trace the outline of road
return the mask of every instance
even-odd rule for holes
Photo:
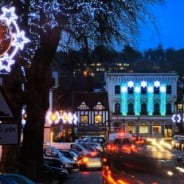
[[[137,156],[132,156],[129,160],[124,162],[123,168],[121,172],[122,172],[122,180],[123,178],[123,174],[127,174],[133,177],[142,182],[142,184],[183,184],[184,182],[184,173],[181,173],[176,170],[175,153],[175,152],[169,150],[164,148],[157,145],[157,146],[153,145],[155,146],[147,146],[139,149]],[[87,171],[83,172],[77,171],[73,171],[75,172],[71,173],[67,180],[64,184],[102,184],[102,172],[98,171]],[[168,171],[172,171],[173,175],[170,176]]]
[[[63,183],[66,184],[102,184],[102,176],[101,171],[82,171],[84,172],[77,171],[73,171],[75,172],[71,173],[66,182]]]

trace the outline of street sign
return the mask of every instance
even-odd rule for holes
[[[18,124],[12,123],[1,123],[0,126],[0,145],[9,144],[18,144]]]
[[[8,101],[7,97],[5,93],[2,89],[0,85],[0,121],[1,121],[15,117],[13,115],[12,108],[11,110],[10,105]]]

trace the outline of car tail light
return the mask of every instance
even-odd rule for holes
[[[94,151],[89,154],[92,156],[96,156],[97,154],[98,153]]]
[[[83,157],[82,160],[82,162],[87,163],[89,160],[89,158],[87,157]]]
[[[102,160],[105,164],[107,162],[107,158],[103,158]]]

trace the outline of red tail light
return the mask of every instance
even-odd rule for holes
[[[82,160],[82,162],[87,163],[89,160],[89,158],[87,157],[83,157]]]

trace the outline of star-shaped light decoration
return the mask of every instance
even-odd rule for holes
[[[128,83],[128,87],[132,88],[134,86],[134,82],[133,81],[129,81]]]
[[[145,88],[147,86],[147,82],[146,81],[142,81],[141,83],[141,87]]]
[[[154,81],[154,85],[156,88],[160,87],[160,82],[158,81]]]
[[[8,40],[11,40],[10,45],[11,46],[6,49],[2,49],[5,50],[4,53],[1,53],[0,58],[0,73],[1,71],[6,72],[10,72],[11,70],[11,65],[15,63],[15,60],[13,59],[19,50],[23,50],[24,49],[24,45],[30,42],[30,40],[25,36],[25,32],[20,30],[18,25],[16,21],[17,21],[18,17],[15,13],[15,9],[14,7],[8,8],[2,7],[2,13],[0,16],[0,24],[6,24],[6,25],[10,31],[9,32],[10,39]],[[1,37],[3,38],[0,38],[0,44],[5,38]]]
[[[29,42],[29,38],[28,40],[25,36],[25,32],[23,31],[22,31],[17,34],[12,34],[13,39],[12,46],[14,46],[20,48],[22,51],[23,49],[25,44]]]
[[[13,24],[18,18],[18,17],[15,13],[15,9],[16,8],[12,7],[8,9],[4,7],[2,7],[2,11],[3,13],[0,17],[1,20],[5,20],[9,26],[12,22]]]

